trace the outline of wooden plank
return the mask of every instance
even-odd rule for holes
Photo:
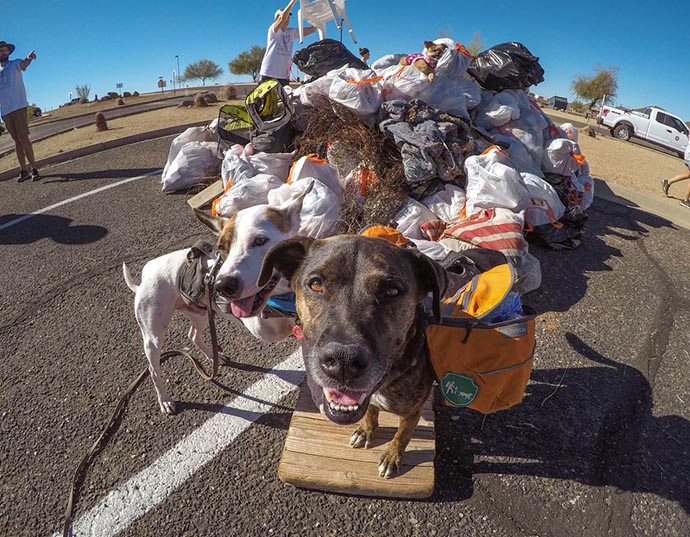
[[[401,498],[427,498],[433,494],[435,446],[434,418],[431,398],[426,402],[419,425],[403,456],[399,475],[391,479],[380,478],[378,472],[379,460],[398,427],[398,417],[381,410],[379,417],[380,424],[368,449],[356,449],[349,446],[349,439],[357,425],[341,426],[333,423],[319,413],[313,404],[308,386],[303,383],[290,426],[281,458],[278,473],[281,481],[301,488],[356,495]]]
[[[222,180],[218,180],[193,196],[188,199],[187,202],[192,208],[202,208],[209,204],[223,193],[223,189]]]

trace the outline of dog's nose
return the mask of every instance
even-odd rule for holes
[[[226,276],[217,279],[215,283],[215,290],[221,295],[226,298],[235,298],[240,290],[240,282],[238,278],[231,276]]]
[[[358,347],[354,345],[345,345],[338,343],[328,343],[322,350],[320,358],[320,366],[326,375],[333,379],[343,383],[357,378],[363,374],[367,366],[366,361],[361,354]]]

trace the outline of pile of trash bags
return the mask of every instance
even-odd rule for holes
[[[543,80],[543,71],[537,59],[521,43],[504,43],[472,57],[462,45],[444,37],[433,42],[445,47],[430,77],[411,65],[401,65],[402,54],[387,54],[368,67],[350,59],[351,54],[334,54],[331,39],[316,43],[295,54],[300,62],[308,62],[313,80],[294,90],[284,88],[296,111],[294,125],[301,124],[294,141],[294,151],[274,153],[257,151],[251,143],[229,145],[214,135],[215,124],[187,130],[173,141],[163,176],[163,191],[184,189],[214,174],[221,176],[225,192],[213,202],[213,213],[227,217],[246,207],[265,203],[277,205],[313,186],[304,200],[300,234],[321,238],[341,232],[356,232],[359,226],[378,223],[395,227],[433,259],[443,260],[450,252],[479,247],[501,251],[515,267],[519,276],[516,289],[521,295],[542,285],[539,261],[529,253],[529,242],[556,249],[571,249],[579,246],[595,185],[579,146],[577,130],[570,124],[556,126],[527,93],[530,86]]]

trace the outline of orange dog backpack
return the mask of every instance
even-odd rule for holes
[[[530,312],[513,315],[495,322],[507,300],[520,298],[512,291],[517,276],[511,264],[503,263],[477,275],[451,297],[441,303],[441,321],[428,320],[426,332],[430,363],[447,406],[468,407],[486,414],[505,409],[522,401],[532,368],[535,345],[535,315]],[[402,247],[414,245],[397,230],[381,225],[373,225],[359,233],[365,236],[380,238]]]
[[[431,366],[447,406],[468,407],[486,414],[505,409],[521,402],[531,373],[535,343],[535,316],[529,313],[510,316],[507,320],[493,322],[496,312],[510,295],[515,279],[515,273],[511,264],[501,264],[476,276],[454,295],[442,302],[442,318],[440,322],[430,320],[426,332]]]

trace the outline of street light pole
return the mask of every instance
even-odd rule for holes
[[[177,61],[177,81],[178,89],[181,88],[180,83],[180,72],[179,55],[175,55],[175,57]]]

